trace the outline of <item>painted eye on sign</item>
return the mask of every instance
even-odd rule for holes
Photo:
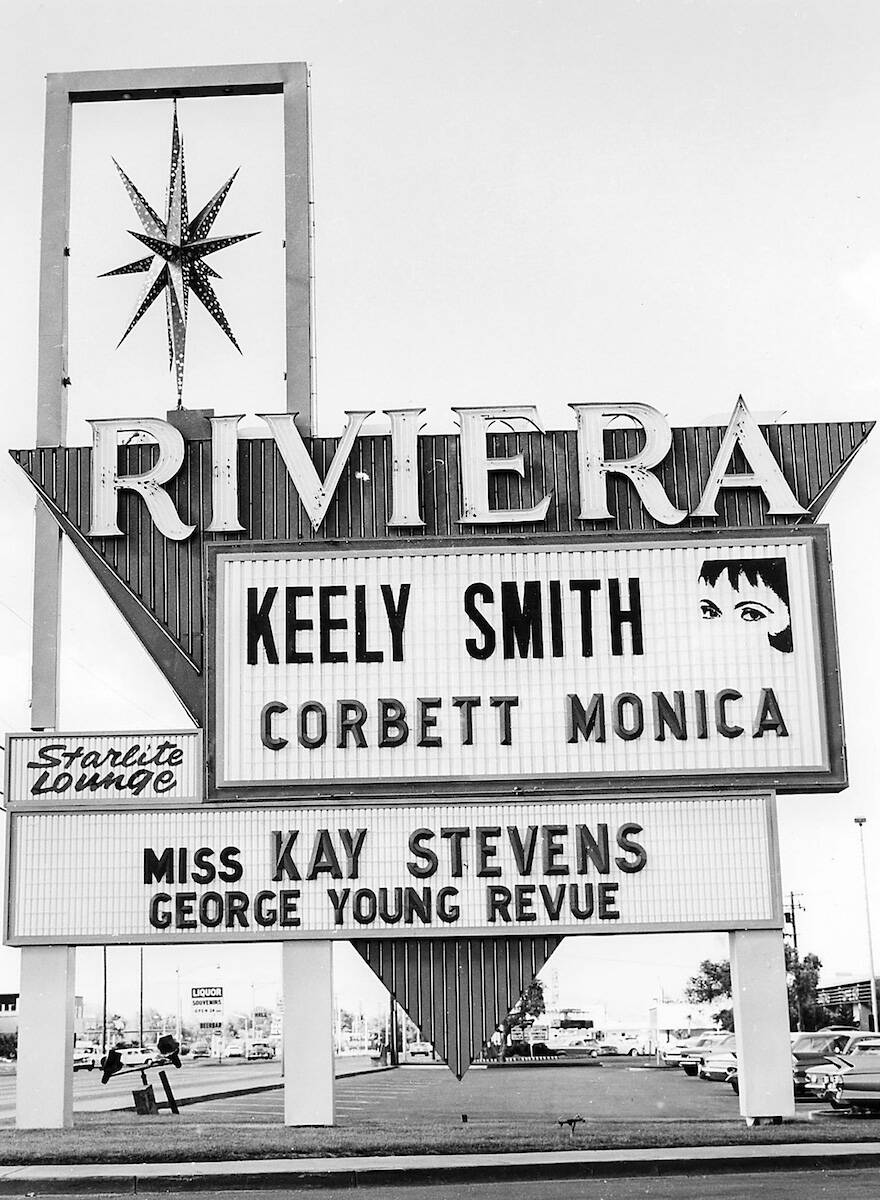
[[[650,775],[656,783],[737,778],[788,790],[843,787],[833,636],[829,627],[828,576],[816,570],[825,551],[823,531],[720,540],[712,535],[599,543],[442,545],[348,550],[213,548],[215,595],[208,732],[214,747],[210,797],[348,795],[366,788],[399,798],[410,790],[577,790],[637,783]]]

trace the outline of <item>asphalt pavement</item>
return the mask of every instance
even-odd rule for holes
[[[422,1124],[452,1122],[459,1125],[465,1115],[471,1127],[486,1128],[516,1122],[544,1122],[555,1127],[557,1119],[580,1114],[592,1124],[606,1120],[723,1122],[739,1116],[739,1100],[728,1085],[687,1078],[680,1070],[656,1067],[622,1059],[574,1069],[551,1066],[520,1068],[471,1067],[460,1084],[445,1066],[405,1066],[393,1072],[361,1075],[337,1085],[336,1118],[340,1127],[376,1118],[416,1130]],[[200,1121],[280,1122],[284,1106],[281,1091],[238,1097],[228,1097],[197,1105]]]
[[[519,1181],[516,1186],[515,1200],[705,1200],[710,1194],[713,1200],[824,1200],[876,1200],[878,1189],[876,1168],[862,1170],[799,1170],[773,1173],[748,1173],[591,1180]],[[477,1183],[397,1185],[392,1194],[375,1192],[374,1196],[396,1200],[511,1200],[511,1182],[495,1183]],[[278,1190],[200,1190],[200,1200],[278,1200]],[[364,1187],[335,1189],[332,1200],[365,1200]],[[285,1200],[315,1200],[314,1188],[284,1189]],[[55,1200],[81,1200],[82,1193],[56,1193]]]

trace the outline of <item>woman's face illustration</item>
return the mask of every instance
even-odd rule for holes
[[[736,633],[740,636],[753,637],[763,640],[784,631],[790,624],[789,606],[771,589],[759,580],[753,586],[742,574],[737,578],[738,588],[733,587],[725,571],[713,586],[700,582],[699,612],[703,621],[709,623],[713,632]]]

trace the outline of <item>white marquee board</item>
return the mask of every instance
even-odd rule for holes
[[[360,788],[392,800],[408,794],[404,784],[423,790],[451,784],[484,792],[519,785],[540,790],[681,784],[681,779],[801,791],[844,787],[829,571],[819,570],[822,547],[815,529],[775,536],[667,536],[662,539],[559,544],[291,549],[217,548],[213,553],[216,589],[208,730],[215,768],[207,786],[213,799],[357,794]]]
[[[9,811],[7,944],[158,943],[432,935],[636,932],[711,929],[779,928],[781,919],[774,803],[768,795],[731,794],[726,796],[576,800],[557,797],[525,802],[298,808],[252,805],[196,806],[180,809],[48,812]]]

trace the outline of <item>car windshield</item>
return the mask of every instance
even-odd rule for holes
[[[731,1034],[724,1037],[714,1043],[713,1050],[719,1050],[731,1048],[735,1045],[735,1036]]]
[[[816,1035],[799,1037],[793,1043],[792,1048],[793,1052],[803,1052],[824,1053],[840,1047],[842,1043],[839,1035]]]

